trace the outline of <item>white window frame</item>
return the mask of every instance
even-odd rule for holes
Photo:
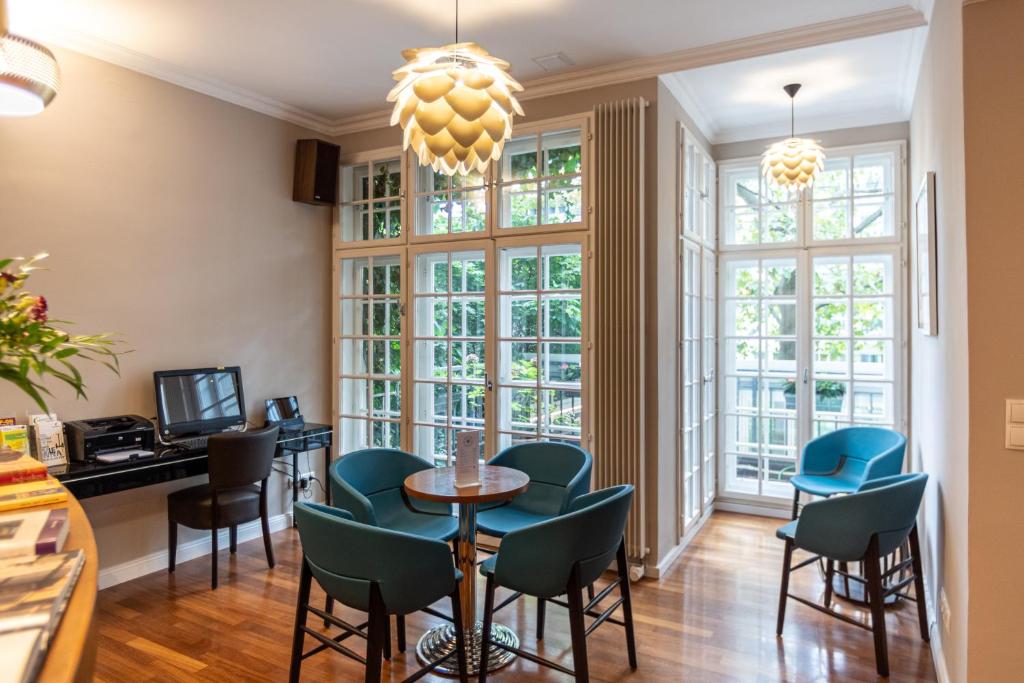
[[[907,251],[908,247],[907,164],[906,141],[890,141],[825,149],[826,155],[859,155],[880,152],[894,152],[894,234],[890,236],[833,240],[813,240],[811,196],[800,197],[796,242],[749,245],[728,245],[725,240],[727,213],[724,209],[726,186],[719,182],[718,311],[720,326],[725,319],[725,312],[728,270],[724,265],[731,260],[796,257],[797,261],[797,388],[797,440],[796,457],[798,463],[801,446],[813,437],[813,380],[803,383],[804,371],[810,376],[813,365],[813,258],[817,256],[840,255],[893,254],[893,409],[894,429],[908,433],[908,341],[909,336]],[[726,381],[725,373],[727,345],[719,343],[718,372],[718,498],[726,502],[750,503],[782,508],[791,504],[787,498],[749,494],[727,489],[727,460],[720,447],[725,443]],[[759,157],[719,161],[720,179],[731,168],[759,166]],[[723,338],[724,330],[719,326],[719,339]],[[759,471],[758,490],[761,491],[761,475]]]
[[[401,264],[402,282],[399,297],[402,306],[401,447],[410,451],[413,446],[413,402],[415,389],[413,287],[411,275],[416,253],[485,250],[487,262],[485,297],[487,380],[494,382],[498,351],[497,330],[497,249],[507,245],[539,246],[562,243],[577,243],[581,245],[583,280],[582,310],[583,322],[581,394],[582,414],[581,447],[592,448],[592,435],[589,428],[592,384],[588,375],[592,366],[591,319],[589,308],[590,288],[592,209],[591,199],[593,144],[591,112],[544,120],[516,127],[515,136],[530,135],[579,127],[581,147],[581,222],[506,228],[499,227],[497,206],[500,196],[495,163],[491,163],[486,174],[487,219],[485,231],[416,236],[414,224],[415,184],[418,162],[414,153],[402,151],[400,147],[389,147],[342,156],[341,165],[348,166],[401,157],[402,163],[401,196],[402,233],[400,237],[375,240],[345,241],[341,239],[341,205],[335,207],[333,213],[334,276],[332,282],[332,332],[333,421],[340,429],[341,354],[341,327],[339,266],[342,260],[373,255],[398,256]],[[485,454],[492,456],[497,443],[496,397],[493,390],[485,392]],[[335,448],[340,455],[343,440],[339,434]]]

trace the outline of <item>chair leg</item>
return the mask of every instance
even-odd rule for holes
[[[792,509],[791,519],[794,520],[798,518],[799,512],[799,505],[800,491],[794,487],[794,493]]]
[[[168,572],[172,574],[175,570],[176,564],[177,530],[177,523],[173,521],[169,520],[168,532]]]
[[[300,574],[299,590],[294,628],[289,679],[289,683],[297,683],[299,679],[302,657],[302,652],[304,637],[303,627],[305,627],[312,576],[307,563],[303,558]]]
[[[493,613],[495,592],[496,588],[493,576],[489,575],[486,580],[485,597],[482,628],[478,679],[480,683],[485,683],[488,675],[489,657],[489,653],[491,646],[491,629],[493,621]],[[467,576],[464,580],[470,580]]]
[[[328,614],[333,614],[334,598],[328,595],[325,600],[325,606],[324,611]],[[323,624],[325,628],[331,627],[331,622],[326,619],[325,618]]]
[[[877,537],[873,537],[869,546],[865,564],[865,573],[869,598],[869,604],[872,617],[871,621],[874,640],[877,673],[881,676],[885,677],[889,675],[884,601],[880,567],[880,561]]]
[[[785,545],[782,575],[780,585],[780,593],[777,620],[777,636],[782,636],[784,625],[790,575],[793,549],[793,541],[787,538]]]
[[[386,616],[384,621],[385,631],[385,638],[383,644],[383,657],[385,661],[390,661],[392,657],[392,632],[390,615]]]
[[[453,622],[456,638],[456,653],[458,672],[460,683],[468,683],[468,666],[466,644],[466,633],[462,618],[461,599],[458,585],[451,595]],[[403,649],[404,647],[404,618],[401,626],[400,637]]]
[[[236,554],[237,550],[237,525],[231,525],[229,528],[229,550],[230,554]]]
[[[628,569],[625,545],[623,538],[617,552],[617,567],[620,584],[620,595],[622,599],[623,619],[626,634],[628,659],[631,670],[637,670],[637,662],[635,638]]]
[[[824,601],[824,606],[828,609],[831,605],[833,593],[833,584],[835,569],[835,561],[829,558],[826,562],[825,588]]]
[[[379,587],[375,582],[371,586],[368,620],[365,683],[379,683],[381,676],[384,647],[387,636],[387,623],[389,619],[380,594]]]
[[[214,591],[218,585],[218,541],[219,519],[219,507],[216,490],[213,490],[211,507],[212,519],[212,529],[211,533],[212,539],[212,546],[211,561],[212,566],[211,587]]]
[[[261,483],[260,502],[260,513],[262,533],[269,568],[274,568],[275,564],[275,559],[269,525],[269,519],[266,486],[266,479]]]
[[[578,564],[574,569],[570,579],[567,594],[569,609],[570,628],[575,676],[575,680],[579,683],[589,683],[589,674],[584,617],[584,606],[582,598],[582,591],[583,587],[579,578],[579,569]]]
[[[405,619],[405,615],[397,615],[396,618],[397,642],[397,648],[399,652],[404,653],[406,652],[407,645],[406,640]]]
[[[915,594],[922,640],[926,642],[930,641],[927,612],[922,563],[920,553],[919,536],[916,523],[910,532],[909,539],[914,577]]]
[[[587,592],[588,602],[593,600],[595,596],[595,591],[594,584],[592,583],[587,585],[586,590]]]
[[[546,600],[542,598],[537,598],[537,615],[536,638],[538,641],[543,640],[544,636],[546,607]]]

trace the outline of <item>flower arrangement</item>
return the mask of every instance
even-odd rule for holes
[[[80,359],[100,363],[119,375],[117,342],[111,334],[88,335],[74,335],[53,325],[67,322],[49,319],[48,303],[45,297],[33,294],[24,288],[31,273],[47,255],[40,254],[30,259],[16,258],[0,258],[0,380],[11,382],[29,396],[44,412],[48,412],[44,396],[53,396],[42,384],[47,377],[54,378],[72,387],[79,398],[86,398],[83,378],[73,361]]]

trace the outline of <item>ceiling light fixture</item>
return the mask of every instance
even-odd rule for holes
[[[449,175],[466,175],[473,171],[484,172],[490,160],[500,158],[505,141],[511,137],[513,114],[524,115],[513,93],[524,89],[508,72],[509,63],[491,55],[476,43],[458,41],[458,0],[455,2],[455,42],[441,47],[409,49],[401,53],[408,63],[393,72],[397,84],[387,96],[387,101],[395,103],[390,125],[400,124],[404,132],[403,149],[412,148],[418,156],[420,164]]]
[[[0,0],[0,116],[30,116],[41,112],[54,98],[60,87],[60,76],[57,62],[52,52],[38,43],[10,33],[8,27],[6,0]]]
[[[790,84],[783,87],[791,100],[791,136],[787,139],[772,144],[765,152],[762,159],[762,171],[766,179],[780,187],[792,191],[800,192],[813,185],[815,174],[824,168],[825,155],[819,143],[814,140],[796,137],[794,123],[794,99],[802,84]]]

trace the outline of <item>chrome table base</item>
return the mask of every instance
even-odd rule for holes
[[[453,624],[443,624],[429,630],[420,638],[416,649],[419,658],[425,665],[455,651],[455,632]],[[467,633],[467,653],[468,675],[474,675],[479,672],[482,636],[482,623],[477,621],[474,628]],[[505,666],[515,659],[517,655],[492,645],[488,659],[488,672],[494,671]],[[502,624],[492,624],[491,640],[510,647],[518,647],[519,639],[512,630]],[[436,671],[447,675],[458,675],[457,658],[453,656],[437,667]]]

